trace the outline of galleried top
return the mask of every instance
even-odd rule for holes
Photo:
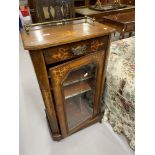
[[[51,47],[65,44],[78,41],[89,39],[96,37],[98,37],[110,34],[110,33],[114,32],[114,29],[110,27],[99,23],[88,17],[85,17],[85,18],[78,20],[73,20],[69,19],[69,21],[62,20],[62,22],[58,22],[56,25],[44,24],[43,23],[37,24],[33,24],[32,23],[33,27],[30,27],[30,31],[29,29],[27,34],[27,32],[23,30],[21,33],[22,38],[25,50],[37,50]]]

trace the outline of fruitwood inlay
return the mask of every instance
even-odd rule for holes
[[[47,65],[48,64],[49,64],[65,60],[81,56],[83,54],[79,55],[74,55],[72,51],[72,48],[83,47],[81,46],[86,46],[86,50],[85,54],[87,54],[98,51],[102,50],[106,50],[106,49],[108,42],[108,36],[104,36],[106,37],[102,37],[91,39],[84,41],[76,42],[78,43],[73,43],[52,48],[44,50],[45,61]]]
[[[84,65],[89,64],[90,60],[91,59],[91,61],[96,63],[98,64],[101,60],[102,62],[101,58],[104,53],[103,51],[102,54],[102,55],[97,54],[99,53],[90,54],[91,56],[91,58],[89,58],[90,57],[89,55],[85,57],[87,58],[83,59],[81,57],[79,61],[79,59],[75,60],[75,63],[71,63],[69,62],[65,63],[65,65],[62,64],[62,65],[57,66],[50,69],[50,73],[52,81],[54,81],[53,84],[56,88],[58,85],[62,85],[61,84],[64,79],[64,78],[67,74],[68,73],[69,73],[71,69],[74,69],[78,67],[76,66],[80,67]],[[81,61],[80,62],[80,63],[77,62]]]

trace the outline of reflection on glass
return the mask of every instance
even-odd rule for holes
[[[72,71],[66,78],[64,82],[63,83],[63,87],[65,99],[65,103],[66,113],[68,125],[69,130],[70,130],[77,126],[88,119],[89,118],[91,118],[93,114],[93,106],[95,91],[96,65],[94,63],[84,66],[77,70]]]

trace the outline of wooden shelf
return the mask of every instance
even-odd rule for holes
[[[90,73],[87,73],[83,70],[79,70],[75,71],[69,74],[69,75],[63,84],[64,86],[68,86],[68,85],[76,83],[82,81],[92,78],[92,74],[91,76]]]
[[[89,75],[91,74],[89,72],[87,76],[84,76],[84,74],[86,74],[84,70],[78,70],[76,71],[75,71],[69,74],[69,75],[63,84],[65,86],[66,86],[82,81],[87,80],[93,77],[93,75]],[[51,79],[50,75],[48,75],[49,81]]]
[[[69,85],[65,87],[64,86],[64,91],[65,99],[67,99],[75,96],[86,92],[92,90],[91,86],[89,82],[90,81],[81,81],[83,82],[74,83],[76,84]]]

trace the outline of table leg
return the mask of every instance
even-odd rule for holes
[[[125,32],[121,32],[120,35],[119,39],[124,39],[125,37]]]
[[[120,34],[120,39],[124,39],[125,37],[125,33],[127,28],[127,24],[126,26],[125,24]]]

